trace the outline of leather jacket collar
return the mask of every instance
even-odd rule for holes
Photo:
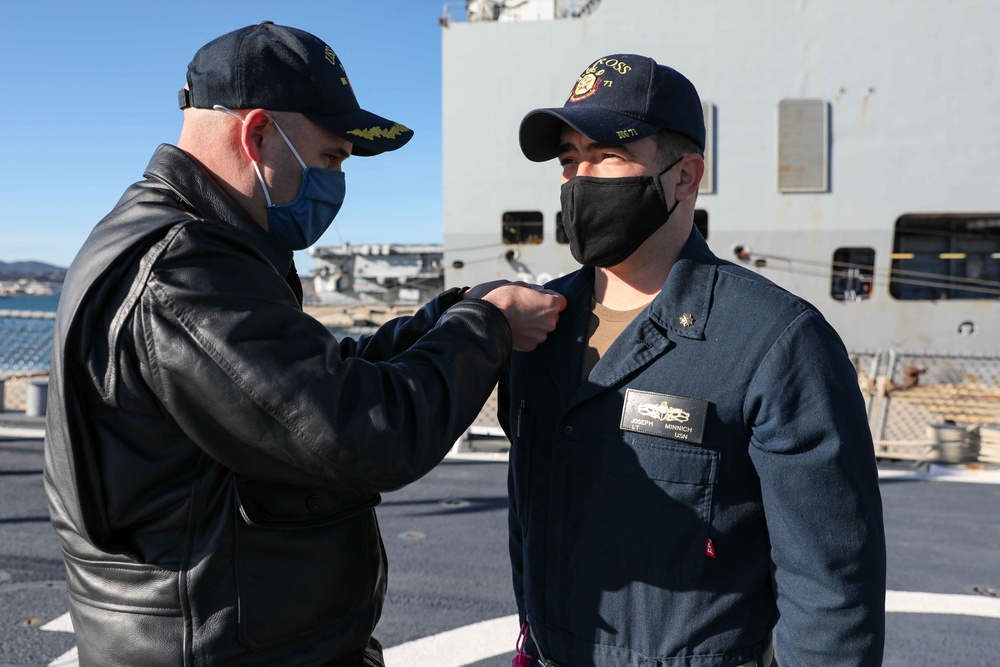
[[[193,211],[196,216],[210,220],[217,220],[235,226],[253,237],[258,248],[267,258],[280,275],[287,275],[292,262],[292,252],[278,245],[263,229],[226,195],[214,179],[200,163],[182,150],[169,144],[161,144],[154,153],[144,173],[145,178],[157,180],[171,190],[177,198]]]

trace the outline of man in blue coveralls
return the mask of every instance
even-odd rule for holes
[[[572,667],[757,667],[873,666],[881,664],[884,636],[885,547],[880,495],[870,433],[853,366],[839,337],[815,308],[758,275],[715,257],[693,224],[696,197],[704,169],[705,128],[699,95],[685,76],[646,57],[624,54],[600,58],[582,72],[563,107],[531,111],[521,123],[520,146],[527,159],[539,162],[558,157],[562,168],[562,218],[572,253],[584,267],[547,285],[569,300],[554,333],[533,351],[513,355],[501,419],[512,441],[510,485],[510,543],[515,593],[532,664]]]

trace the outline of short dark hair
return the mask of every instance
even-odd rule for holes
[[[694,140],[682,134],[668,130],[661,130],[653,135],[657,150],[657,156],[664,167],[680,159],[683,155],[693,153],[704,157],[703,150]]]

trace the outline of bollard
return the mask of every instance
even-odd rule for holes
[[[933,441],[933,447],[936,453],[936,461],[943,463],[963,463],[977,460],[979,454],[980,444],[979,425],[961,426],[950,423],[928,425],[927,430],[928,438]]]
[[[45,416],[47,407],[47,398],[48,380],[37,380],[28,382],[26,389],[26,415],[29,416],[41,417]]]
[[[6,410],[5,403],[5,378],[0,378],[0,412],[4,412]]]

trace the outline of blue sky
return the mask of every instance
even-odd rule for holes
[[[0,39],[0,125],[3,129],[0,156],[0,261],[37,260],[67,267],[90,230],[113,206],[126,187],[138,179],[158,143],[176,143],[183,117],[175,101],[190,59],[201,45],[226,32],[264,19],[308,30],[329,43],[345,64],[361,106],[415,129],[414,139],[400,151],[371,158],[352,158],[344,165],[349,189],[344,207],[319,243],[441,242],[441,201],[440,26],[443,0],[215,1],[176,0],[172,2],[32,0],[5,3]],[[300,271],[313,265],[305,253],[299,253]]]

